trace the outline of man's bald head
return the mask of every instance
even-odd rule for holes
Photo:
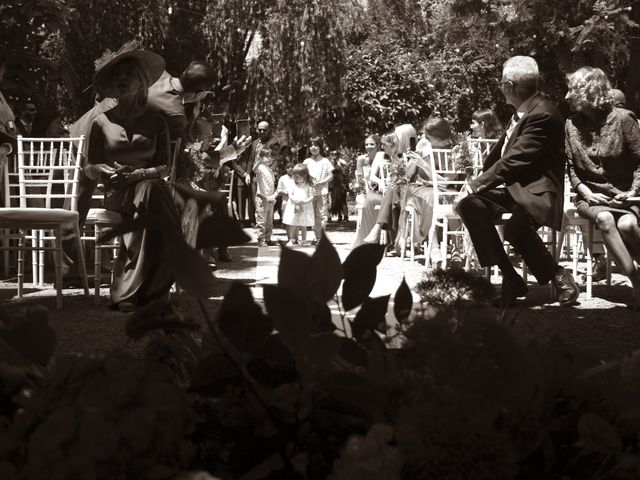
[[[271,130],[270,128],[270,124],[266,121],[262,121],[258,122],[257,127],[257,131],[259,138],[263,141],[267,141],[270,137]]]

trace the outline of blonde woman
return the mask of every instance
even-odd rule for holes
[[[380,239],[382,229],[390,231],[390,241],[395,238],[395,234],[398,230],[398,222],[401,209],[400,205],[404,194],[404,186],[394,185],[396,179],[387,179],[388,184],[381,202],[376,224],[364,240],[365,243],[377,243]],[[409,151],[411,143],[411,138],[416,138],[417,134],[415,128],[409,124],[405,124],[396,128],[393,134],[386,135],[382,137],[382,147],[389,162],[390,163],[406,164],[405,152]]]

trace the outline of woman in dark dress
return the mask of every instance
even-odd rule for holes
[[[169,134],[166,122],[160,115],[147,107],[146,99],[148,86],[160,76],[164,69],[164,59],[151,52],[135,50],[117,54],[98,69],[94,78],[94,86],[101,96],[118,98],[118,106],[94,118],[90,128],[86,175],[93,179],[102,178],[105,185],[105,208],[120,213],[125,221],[133,219],[142,211],[151,219],[160,220],[152,223],[159,229],[147,227],[124,234],[121,240],[118,256],[114,263],[111,290],[111,307],[127,312],[152,301],[168,300],[168,294],[174,279],[167,265],[169,243],[166,239],[173,235],[181,235],[179,217],[168,188],[162,178],[167,175],[170,158]]]
[[[630,280],[633,287],[633,295],[628,307],[635,311],[640,311],[640,271],[633,261],[640,263],[640,203],[632,199],[640,194],[640,128],[630,112],[613,106],[613,100],[609,94],[610,84],[604,72],[598,68],[584,67],[568,76],[568,92],[566,98],[575,115],[566,122],[566,147],[569,175],[572,188],[577,194],[575,201],[577,211],[583,217],[593,220],[599,229],[608,252],[622,271]]]

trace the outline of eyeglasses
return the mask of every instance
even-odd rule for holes
[[[502,88],[505,84],[511,84],[515,87],[517,85],[516,82],[515,82],[511,80],[504,80],[499,82],[499,86]]]

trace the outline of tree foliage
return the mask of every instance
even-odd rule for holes
[[[92,104],[93,62],[108,48],[113,50],[132,38],[165,56],[170,73],[177,75],[192,59],[205,59],[213,65],[218,77],[210,100],[212,110],[228,113],[228,118],[267,117],[294,142],[313,132],[327,135],[333,143],[359,144],[365,131],[383,132],[404,121],[418,125],[436,111],[450,118],[457,130],[467,129],[471,112],[480,107],[494,107],[504,117],[508,116],[497,83],[503,61],[513,54],[533,55],[539,62],[543,76],[543,89],[558,99],[564,95],[566,73],[586,64],[602,67],[617,86],[622,86],[629,67],[630,33],[635,25],[630,19],[630,8],[624,0],[370,0],[366,8],[358,0],[231,0],[223,2],[204,0],[169,1],[75,0],[6,0],[0,7],[0,64],[6,69],[2,89],[11,99],[31,97],[62,109],[70,121]]]

